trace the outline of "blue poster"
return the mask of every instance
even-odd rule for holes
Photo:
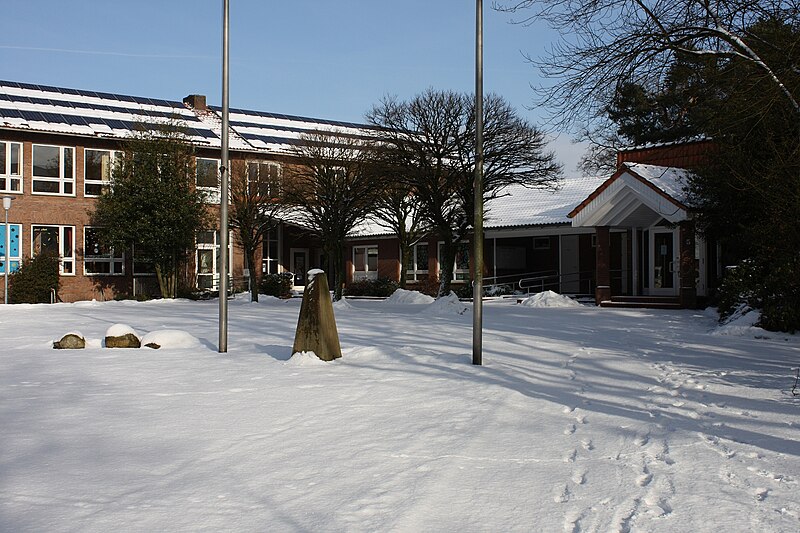
[[[19,269],[20,263],[20,242],[21,226],[18,224],[9,224],[10,230],[10,246],[9,255],[11,266],[10,270],[12,273]],[[0,224],[0,274],[6,273],[5,264],[5,258],[6,228],[4,224]]]

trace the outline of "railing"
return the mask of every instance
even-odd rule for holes
[[[519,289],[528,293],[550,290],[557,292],[570,294],[593,295],[596,283],[594,270],[563,273],[553,270],[483,278],[486,285],[506,286],[513,290]],[[610,271],[612,285],[621,287],[623,293],[627,293],[627,276],[630,272],[626,269],[615,269]]]
[[[589,271],[573,272],[561,274],[555,271],[521,279],[518,283],[519,288],[530,294],[532,292],[541,292],[547,290],[552,290],[559,292],[574,294],[593,294],[593,282],[592,277],[595,271]],[[567,286],[574,290],[566,290]]]

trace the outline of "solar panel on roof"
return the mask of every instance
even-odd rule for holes
[[[149,98],[134,96],[130,98],[136,103],[147,105],[151,105],[152,103]]]
[[[15,88],[19,88],[19,82],[13,81],[0,81],[0,85],[3,85]]]
[[[98,95],[96,92],[92,91],[80,90],[81,89],[75,91],[81,96],[90,97],[98,97]]]
[[[58,113],[46,112],[42,112],[41,114],[45,121],[52,123],[67,123],[67,122],[63,115]]]
[[[37,111],[29,111],[21,110],[20,113],[25,120],[32,121],[45,121],[41,113]]]
[[[112,119],[104,119],[103,122],[107,125],[113,129],[130,129],[126,124],[126,123],[120,120]]]
[[[40,88],[38,85],[25,83],[20,82],[18,85],[19,88],[25,89],[36,90],[40,90]]]
[[[75,95],[79,95],[78,91],[74,89],[64,88],[58,88],[58,91],[62,93],[63,94]]]
[[[20,111],[15,109],[8,109],[0,108],[0,116],[7,118],[13,118],[22,119],[23,117]]]
[[[64,119],[71,125],[78,125],[83,126],[88,125],[86,119],[80,116],[70,115],[63,115]]]

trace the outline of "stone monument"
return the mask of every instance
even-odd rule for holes
[[[300,311],[292,353],[305,352],[314,352],[321,360],[330,361],[341,357],[341,351],[331,298],[326,276],[323,270],[314,269],[309,271]]]

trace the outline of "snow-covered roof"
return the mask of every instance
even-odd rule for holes
[[[509,187],[504,191],[504,195],[489,202],[485,206],[484,229],[495,229],[543,226],[547,225],[570,224],[570,220],[567,215],[605,180],[601,177],[571,177],[563,180],[560,184],[560,188],[556,191],[529,188],[517,185]],[[364,221],[351,232],[351,237],[375,237],[393,235],[387,229],[374,221]]]
[[[37,85],[0,80],[0,128],[108,138],[128,138],[137,124],[162,124],[172,119],[178,119],[184,122],[188,129],[187,133],[192,142],[202,145],[219,144],[219,137],[189,109],[181,102]]]
[[[569,214],[573,227],[602,226],[621,226],[646,227],[657,222],[663,218],[674,223],[687,219],[689,215],[687,204],[687,187],[691,171],[680,168],[626,162],[608,179],[582,201]]]
[[[371,127],[359,124],[346,122],[315,119],[289,115],[252,111],[239,109],[230,109],[229,116],[231,129],[253,149],[262,151],[275,152],[288,152],[292,145],[298,144],[302,135],[307,134],[332,134],[360,138],[368,138]],[[213,106],[209,108],[221,116],[221,108]]]
[[[505,190],[507,195],[487,203],[485,210],[485,218],[484,227],[493,229],[510,227],[548,225],[557,224],[568,224],[571,220],[566,216],[605,180],[601,177],[571,177],[563,179],[558,190],[554,191],[527,188],[522,186],[512,186]]]
[[[689,179],[691,175],[691,171],[685,169],[673,167],[667,167],[638,163],[624,163],[623,166],[626,167],[655,186],[673,199],[685,205],[687,203]]]
[[[210,106],[206,109],[194,109],[182,102],[6,81],[0,81],[0,128],[107,138],[128,138],[137,124],[159,124],[175,118],[187,124],[189,139],[198,146],[221,147],[221,107]],[[229,144],[232,150],[272,153],[286,153],[291,145],[297,144],[303,133],[334,133],[338,135],[364,138],[374,129],[367,125],[231,108]]]

